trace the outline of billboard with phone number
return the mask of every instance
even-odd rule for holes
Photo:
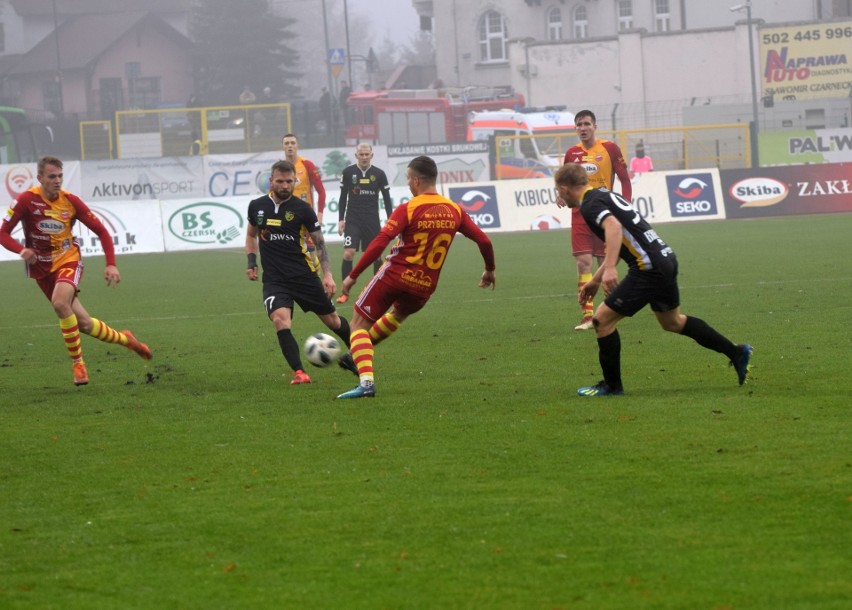
[[[844,97],[849,95],[852,84],[852,69],[850,53],[852,49],[852,21],[838,21],[797,26],[767,27],[758,29],[762,74],[760,78],[763,96],[773,96],[779,100],[798,100],[825,97]]]

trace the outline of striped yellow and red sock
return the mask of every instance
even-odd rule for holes
[[[69,317],[59,319],[61,332],[67,348],[70,357],[75,361],[82,361],[82,349],[78,323],[76,315],[72,313]]]
[[[105,323],[97,319],[92,318],[93,325],[91,330],[88,334],[93,337],[104,342],[118,344],[124,346],[128,346],[128,340],[126,336],[123,332],[115,330]]]
[[[368,382],[372,383],[374,379],[373,370],[374,347],[370,337],[370,333],[366,330],[361,329],[351,332],[350,347],[351,353],[358,370],[361,383]]]
[[[399,327],[401,323],[392,313],[386,313],[370,327],[369,334],[374,346],[394,333]]]

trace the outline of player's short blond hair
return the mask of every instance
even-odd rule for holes
[[[567,163],[558,168],[554,175],[554,180],[557,185],[572,188],[588,184],[588,175],[583,165],[575,163]]]

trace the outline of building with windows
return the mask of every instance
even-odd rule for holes
[[[852,20],[852,0],[751,0],[751,21],[747,20],[746,5],[729,0],[411,0],[414,7],[433,30],[438,78],[451,86],[511,86],[524,93],[529,104],[539,106],[566,104],[572,110],[587,107],[599,109],[599,120],[612,118],[609,127],[644,127],[652,123],[654,113],[672,119],[672,108],[677,108],[676,120],[682,120],[681,108],[685,105],[739,104],[751,115],[752,69],[760,74],[759,35],[762,28],[786,24]],[[741,121],[742,113],[727,118]]]
[[[47,0],[12,0],[0,3],[0,25],[4,34],[4,49],[0,53],[0,97],[4,103],[58,115],[69,114],[90,118],[111,118],[115,111],[130,108],[157,108],[161,103],[187,99],[192,90],[191,42],[186,35],[186,1],[150,0],[143,9],[134,10],[129,4],[123,7],[110,0],[81,0],[72,4]]]

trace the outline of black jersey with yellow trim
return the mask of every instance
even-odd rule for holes
[[[277,205],[268,194],[250,202],[248,208],[248,222],[258,229],[258,241],[263,271],[263,282],[285,281],[289,279],[315,273],[315,268],[307,249],[307,237],[311,233],[322,229],[315,211],[309,204],[297,197],[293,196]]]
[[[378,220],[378,202],[380,193],[383,197],[387,218],[392,213],[392,209],[388,179],[384,171],[372,165],[365,170],[361,169],[356,163],[345,168],[341,174],[340,185],[341,191],[339,203],[340,215],[340,220],[348,220],[354,217]]]

